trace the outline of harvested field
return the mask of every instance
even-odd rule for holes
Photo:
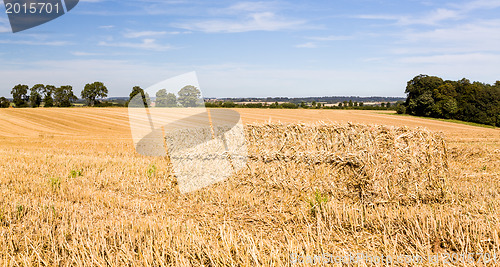
[[[168,159],[142,156],[135,153],[128,126],[126,109],[69,109],[38,109],[0,110],[0,254],[0,264],[5,266],[28,265],[93,265],[202,266],[236,265],[243,266],[262,265],[288,266],[296,259],[304,259],[325,253],[340,256],[356,253],[381,256],[416,255],[428,256],[438,253],[473,253],[471,261],[457,261],[456,266],[484,265],[483,253],[497,253],[497,259],[485,265],[500,265],[498,252],[500,248],[500,130],[363,111],[291,110],[261,110],[239,109],[245,122],[250,158],[246,167],[225,181],[189,194],[179,194]],[[431,131],[415,128],[423,125]],[[422,266],[424,264],[394,264]]]

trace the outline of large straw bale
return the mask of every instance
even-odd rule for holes
[[[275,181],[281,181],[281,184],[292,183],[296,180],[303,180],[311,188],[321,189],[339,198],[349,198],[369,204],[392,202],[403,204],[437,202],[443,201],[446,194],[446,182],[448,171],[448,163],[446,145],[442,135],[421,128],[413,129],[404,127],[352,124],[329,124],[321,123],[309,125],[303,124],[279,124],[251,124],[246,126],[246,135],[253,174]]]

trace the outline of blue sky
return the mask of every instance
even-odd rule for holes
[[[205,97],[237,97],[354,95],[363,96],[403,96],[406,82],[421,73],[454,80],[465,78],[493,84],[500,76],[500,0],[442,1],[344,0],[298,1],[202,1],[180,0],[81,0],[78,6],[62,17],[32,29],[12,34],[3,5],[0,9],[0,96],[10,96],[10,90],[15,84],[22,83],[32,86],[36,83],[60,85],[70,84],[78,94],[86,83],[100,80],[106,84],[112,96],[128,96],[134,84],[146,87],[171,77],[193,71],[197,72],[201,88]]]

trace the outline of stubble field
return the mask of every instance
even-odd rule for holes
[[[393,266],[420,265],[443,266],[446,254],[461,256],[453,265],[461,266],[500,265],[500,130],[368,111],[336,110],[285,110],[237,109],[247,127],[250,158],[246,167],[225,181],[189,194],[179,194],[168,159],[142,156],[135,152],[131,138],[126,108],[85,108],[55,109],[0,109],[0,264],[7,266],[37,265],[148,266],[221,266],[287,266],[296,262],[327,261],[335,258],[313,257],[319,255],[343,256],[355,253],[363,253],[368,256],[441,255],[438,262],[393,262]],[[434,187],[409,189],[399,182],[394,185],[395,190],[400,188],[409,195],[380,192],[381,200],[369,200],[370,186],[380,180],[346,180],[347,188],[354,188],[354,196],[332,183],[365,172],[348,159],[348,155],[359,160],[380,150],[378,136],[384,136],[384,162],[375,158],[364,163],[373,165],[369,177],[385,174],[407,171],[407,176],[414,179],[429,174],[444,175],[446,179],[439,180],[439,194],[428,198]],[[344,154],[326,155],[314,141],[317,132],[327,134],[332,128],[350,143]],[[409,138],[408,149],[396,149],[389,143],[401,137]],[[402,155],[429,156],[428,161],[397,160],[396,152]],[[272,140],[273,136],[283,141],[281,148],[274,150],[259,140]],[[299,152],[306,152],[310,146],[317,155],[298,158]],[[370,260],[365,257],[356,264],[372,266]],[[420,146],[435,149],[420,155]],[[496,261],[485,259],[483,253],[496,257]],[[288,137],[295,147],[286,147]],[[425,127],[431,131],[419,130],[414,127]],[[296,147],[303,145],[303,151],[295,151]]]

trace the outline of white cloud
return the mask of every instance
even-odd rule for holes
[[[161,44],[157,43],[155,39],[143,39],[141,43],[121,42],[108,42],[102,41],[98,43],[101,46],[117,47],[128,48],[140,49],[156,51],[164,51],[174,49],[174,47],[170,45],[166,44]]]
[[[464,65],[473,64],[479,65],[484,64],[488,64],[488,65],[500,62],[500,54],[468,53],[470,54],[446,54],[440,55],[422,56],[404,57],[398,60],[403,63],[434,64],[439,64],[454,65],[458,64],[464,66]]]
[[[73,44],[71,42],[63,41],[40,41],[20,40],[0,40],[1,45],[2,44],[6,44],[25,45],[32,45],[39,46],[37,45],[50,46],[64,46]]]
[[[456,25],[452,27],[443,27],[425,31],[410,31],[401,34],[403,48],[393,49],[398,54],[439,53],[466,53],[486,51],[495,52],[500,52],[500,19],[492,20],[476,21],[468,23]]]
[[[437,25],[441,22],[448,20],[457,20],[464,17],[459,11],[450,9],[438,8],[426,14],[418,16],[414,15],[403,15],[371,14],[367,14],[354,16],[354,18],[364,19],[379,20],[388,20],[395,21],[395,24],[400,26],[419,25]]]
[[[125,33],[124,32],[124,37],[129,38],[137,38],[144,37],[161,36],[167,34],[167,32],[165,31],[129,31]]]
[[[467,12],[470,11],[481,9],[492,9],[500,7],[500,1],[496,0],[478,0],[474,1],[471,1],[466,3],[458,4],[452,4],[452,6],[456,8]]]
[[[306,42],[308,43],[299,44],[294,47],[298,48],[316,48],[319,46],[316,43],[312,42]]]
[[[95,53],[83,52],[79,51],[75,51],[70,53],[75,56],[99,56],[104,54],[99,53]]]
[[[133,31],[129,30],[122,35],[127,38],[132,38],[151,37],[155,37],[167,35],[172,35],[185,34],[190,32],[170,31],[171,32],[163,31]]]
[[[350,40],[356,38],[353,36],[344,36],[332,35],[328,35],[330,36],[326,36],[322,37],[320,36],[312,37],[306,37],[306,39],[317,41],[335,41]]]
[[[107,29],[107,30],[111,29],[115,27],[114,25],[101,25],[103,26],[99,26],[98,28],[103,29]]]
[[[284,18],[278,16],[272,12],[261,12],[250,14],[243,19],[210,20],[185,23],[177,23],[172,26],[195,31],[201,31],[211,33],[223,32],[230,33],[257,31],[274,31],[296,29],[304,26],[305,22],[304,20],[291,20]]]

